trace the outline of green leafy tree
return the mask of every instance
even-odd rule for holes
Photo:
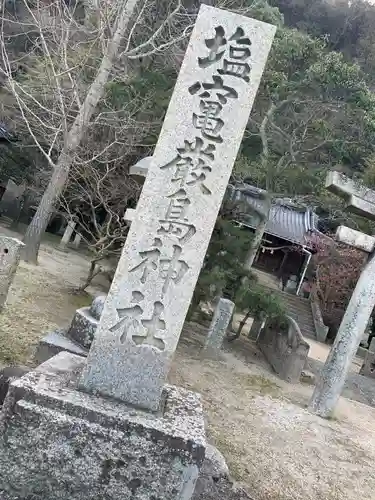
[[[319,206],[326,172],[334,167],[352,175],[362,173],[365,168],[365,159],[373,151],[375,136],[374,120],[375,102],[374,97],[365,80],[358,65],[347,62],[342,54],[330,51],[322,40],[315,39],[294,29],[281,27],[277,33],[267,66],[257,103],[248,125],[242,149],[242,153],[236,166],[236,177],[262,188],[262,210],[256,213],[258,221],[252,246],[246,258],[246,269],[251,268],[266,227],[273,198],[282,196],[305,202],[308,195],[312,202],[311,192],[315,193],[314,202]]]
[[[251,233],[239,227],[236,221],[241,210],[240,205],[234,204],[227,199],[221,208],[219,216],[216,222],[200,275],[194,293],[189,313],[189,317],[198,310],[200,304],[212,302],[216,298],[222,295],[233,301],[242,280],[246,279],[248,284],[255,281],[255,277],[244,268],[243,263],[246,254],[251,243]]]
[[[258,284],[252,284],[252,286],[242,285],[238,290],[234,299],[237,309],[243,312],[244,316],[239,325],[235,335],[230,336],[228,340],[232,341],[239,337],[247,321],[251,316],[255,320],[260,320],[262,321],[266,319],[273,324],[283,326],[286,320],[286,313],[285,308],[278,296]]]

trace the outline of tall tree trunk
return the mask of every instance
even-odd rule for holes
[[[266,228],[269,218],[270,211],[271,205],[271,199],[268,195],[265,198],[265,210],[262,216],[261,222],[258,225],[255,230],[254,236],[251,245],[250,249],[245,259],[244,266],[246,270],[250,270],[253,265],[255,258],[262,241]]]
[[[247,321],[251,316],[251,313],[249,309],[239,324],[238,328],[234,335],[230,336],[227,336],[227,338],[228,342],[231,342],[235,340],[240,337],[242,331]]]
[[[85,100],[66,137],[63,150],[60,155],[49,183],[36,212],[28,228],[24,238],[25,248],[23,256],[25,260],[36,264],[42,236],[46,229],[54,209],[55,204],[62,193],[68,179],[69,171],[76,152],[81,142],[88,125],[97,105],[103,94],[111,70],[118,55],[120,44],[137,5],[142,0],[128,0],[120,13],[116,30],[108,44],[95,79],[88,90]]]

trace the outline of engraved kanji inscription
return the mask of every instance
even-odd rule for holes
[[[144,300],[144,295],[138,291],[134,291],[132,294],[132,303],[137,304],[131,307],[123,308],[117,308],[116,310],[118,317],[119,321],[109,329],[112,332],[116,332],[120,330],[120,335],[119,339],[121,343],[124,343],[130,330],[133,329],[136,331],[140,326],[140,319],[143,313],[143,308],[138,304]]]
[[[244,79],[248,83],[250,79],[248,75],[250,74],[250,65],[246,63],[241,62],[237,62],[225,59],[224,60],[223,69],[218,69],[218,73],[222,75],[228,75],[238,77]]]
[[[165,219],[159,220],[160,226],[158,230],[157,229],[157,234],[161,236],[170,236],[174,237],[178,240],[180,244],[184,244],[192,238],[196,232],[195,226],[186,222],[182,221],[176,221]]]
[[[216,148],[214,144],[208,144],[206,147],[202,138],[196,137],[194,142],[184,141],[184,148],[177,148],[178,153],[175,158],[165,165],[159,168],[163,169],[174,169],[174,173],[172,178],[172,182],[179,183],[181,187],[182,185],[192,186],[198,185],[204,194],[211,194],[210,190],[205,184],[207,173],[212,172],[212,167],[208,164],[213,161]]]
[[[205,40],[206,47],[210,50],[208,56],[203,58],[198,57],[199,67],[205,68],[217,62],[223,57],[225,50],[219,50],[226,45],[227,41],[225,37],[225,32],[224,27],[220,26],[215,28],[215,34],[214,38]]]
[[[162,242],[159,238],[155,238],[152,247],[148,250],[139,252],[140,257],[141,255],[142,261],[129,271],[132,272],[139,270],[142,270],[142,274],[140,280],[143,285],[146,281],[150,273],[157,270],[159,265],[161,251],[159,250],[162,246]]]
[[[139,252],[142,259],[143,260],[129,271],[132,272],[142,270],[141,279],[141,283],[144,284],[148,279],[151,273],[157,273],[157,276],[161,278],[162,285],[161,298],[166,293],[171,282],[178,284],[181,280],[189,268],[187,263],[179,258],[182,252],[182,247],[178,245],[172,245],[173,252],[171,257],[161,257],[162,242],[159,238],[155,238],[151,249]]]
[[[193,113],[193,123],[196,128],[202,130],[202,136],[206,139],[210,140],[217,143],[222,143],[223,140],[219,133],[222,128],[224,124],[224,121],[218,117],[222,109],[222,105],[214,101],[207,101],[201,100],[200,105],[200,110],[201,114],[197,115],[196,113]]]
[[[162,292],[164,295],[168,289],[169,285],[171,281],[177,284],[181,281],[183,277],[189,268],[188,264],[184,261],[179,259],[182,252],[182,248],[177,245],[173,245],[173,253],[172,258],[168,259],[160,259],[160,274],[164,281]]]
[[[233,99],[237,99],[238,95],[237,91],[231,87],[225,85],[223,80],[220,76],[214,75],[212,76],[213,83],[203,83],[197,82],[188,88],[190,94],[194,95],[202,90],[202,93],[198,95],[203,99],[211,99],[211,101],[215,101],[216,99],[223,105],[228,102],[228,98]]]
[[[215,28],[215,34],[214,38],[205,40],[206,47],[210,50],[207,57],[198,57],[198,63],[201,68],[205,68],[224,59],[222,67],[218,69],[218,73],[222,75],[227,75],[241,78],[247,82],[250,80],[249,76],[251,68],[249,64],[245,62],[251,55],[250,47],[251,43],[250,39],[246,37],[244,31],[241,27],[237,27],[235,33],[230,37],[228,43],[225,34],[225,30],[220,26]],[[226,58],[222,58],[226,52]]]
[[[191,202],[184,189],[180,189],[167,197],[170,201],[164,219],[159,220],[160,225],[157,231],[158,236],[169,236],[174,237],[178,240],[180,244],[183,244],[190,240],[196,232],[196,229],[194,225],[188,223],[187,210]]]
[[[152,318],[146,319],[141,319],[142,326],[146,329],[146,335],[132,335],[132,339],[135,344],[140,345],[149,345],[154,347],[162,351],[165,349],[165,343],[158,332],[164,332],[166,329],[166,325],[165,321],[161,317],[164,311],[164,307],[162,303],[158,301],[154,302]]]

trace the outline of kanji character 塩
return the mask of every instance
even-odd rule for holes
[[[226,49],[219,51],[221,47],[225,46],[227,42],[225,37],[225,33],[223,28],[224,27],[220,26],[215,28],[215,37],[212,39],[206,39],[205,42],[206,46],[210,51],[208,56],[203,58],[198,57],[198,63],[200,67],[205,68],[215,63],[221,59]]]
[[[211,78],[213,79],[213,83],[203,83],[197,82],[188,88],[191,95],[195,95],[199,91],[203,90],[204,91],[198,95],[203,99],[211,99],[212,102],[215,98],[223,105],[227,103],[228,98],[238,98],[238,94],[236,90],[230,87],[224,85],[223,79],[219,76],[215,75]]]
[[[247,82],[249,82],[250,64],[243,62],[250,57],[251,53],[249,47],[251,44],[250,39],[244,36],[244,31],[242,28],[238,27],[235,33],[229,39],[230,42],[235,42],[235,44],[230,44],[229,51],[229,58],[224,60],[223,68],[217,70],[220,75],[227,75],[242,78]]]
[[[176,284],[180,283],[181,280],[189,268],[188,264],[184,261],[179,259],[182,252],[182,248],[177,245],[173,245],[173,254],[171,259],[160,259],[160,274],[164,281],[162,292],[164,296],[168,288],[171,280]]]
[[[223,141],[222,137],[218,133],[224,125],[224,121],[218,117],[222,109],[222,105],[214,101],[207,101],[201,100],[200,105],[200,110],[202,114],[198,115],[193,112],[193,123],[195,127],[202,130],[202,136],[205,138],[218,143],[222,143]]]
[[[149,319],[142,319],[141,321],[142,325],[147,331],[146,335],[133,335],[132,340],[138,345],[150,345],[162,351],[165,349],[165,341],[158,336],[157,337],[158,331],[166,331],[166,325],[165,321],[160,317],[164,311],[164,307],[162,303],[157,300],[154,304],[152,317]]]

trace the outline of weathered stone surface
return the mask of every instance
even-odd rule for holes
[[[203,5],[200,11],[150,165],[134,219],[105,306],[98,331],[89,354],[88,361],[81,380],[81,387],[89,391],[95,391],[152,410],[157,410],[172,356],[175,350],[215,222],[259,84],[275,31],[275,27],[249,18]]]
[[[61,249],[65,249],[69,242],[70,242],[71,238],[76,226],[76,222],[72,221],[69,221],[66,227],[65,231],[61,240],[59,246]]]
[[[130,175],[136,176],[144,178],[146,177],[152,160],[152,156],[148,156],[148,157],[143,158],[140,160],[134,165],[130,167],[129,172]]]
[[[2,500],[14,500],[18,498],[38,500],[165,500],[190,500],[204,456],[205,446],[204,422],[199,395],[170,386],[165,387],[166,404],[161,414],[155,414],[131,408],[120,402],[76,391],[77,378],[83,365],[83,358],[65,353],[60,354],[11,384],[0,418],[0,487]]]
[[[221,349],[227,331],[232,317],[235,305],[232,301],[224,298],[220,298],[216,306],[209,330],[205,345],[205,348],[210,349]]]
[[[97,297],[93,300],[93,301],[90,307],[90,313],[93,318],[99,321],[103,311],[106,298],[106,295],[102,295]]]
[[[330,171],[327,175],[325,185],[326,189],[342,197],[347,200],[353,195],[371,204],[375,204],[375,192],[361,183],[349,178],[340,172],[336,171]]]
[[[11,285],[19,263],[21,255],[21,250],[24,245],[20,240],[2,235],[0,235],[0,312],[4,308],[8,294],[9,289]]]
[[[372,378],[375,378],[375,353],[373,352],[368,351],[366,355],[363,363],[359,373],[364,376]]]
[[[67,336],[76,342],[80,345],[85,348],[90,348],[100,321],[94,317],[91,313],[91,307],[86,307],[76,310],[76,311],[71,324],[67,332]],[[96,316],[98,312],[97,307],[95,304],[94,309]]]
[[[11,381],[24,375],[30,370],[23,366],[10,366],[0,370],[0,407],[1,407],[5,399]]]
[[[250,496],[241,488],[238,487],[231,481],[227,464],[223,456],[218,449],[211,445],[207,444],[205,458],[201,469],[199,475],[192,500],[252,500]]]
[[[26,187],[24,184],[18,186],[13,180],[9,179],[7,183],[5,191],[0,201],[0,215],[12,219],[18,219],[22,206],[22,200]]]
[[[289,326],[287,331],[280,330],[276,331],[266,324],[260,333],[257,340],[257,344],[267,360],[278,375],[284,380],[291,383],[298,383],[307,360],[310,346],[304,339],[297,324],[293,318],[288,317]]]
[[[336,405],[344,386],[345,380],[353,359],[359,347],[360,342],[375,304],[375,254],[372,254],[366,264],[358,280],[350,301],[340,325],[340,327],[323,369],[319,378],[309,405],[309,410],[323,417],[330,417]]]
[[[43,363],[59,353],[64,351],[81,356],[87,357],[88,353],[88,349],[84,349],[75,342],[68,338],[66,329],[58,329],[48,334],[40,340],[36,349],[34,356],[35,361],[38,363]]]
[[[248,334],[248,338],[255,340],[257,339],[260,332],[264,325],[264,320],[260,320],[254,319]]]
[[[254,500],[243,488],[238,486],[234,484],[231,480],[224,478],[225,479],[220,479],[212,484],[211,488],[205,489],[199,493],[194,492],[192,500]]]
[[[75,248],[78,248],[80,246],[82,239],[82,235],[80,233],[76,233],[72,244]]]
[[[371,236],[344,226],[339,226],[336,232],[336,240],[346,244],[369,253],[372,252],[375,247],[375,237]]]
[[[313,385],[315,384],[315,377],[314,373],[304,369],[301,374],[300,380],[301,382],[306,384]]]
[[[329,329],[329,327],[324,324],[323,318],[320,306],[319,300],[315,293],[311,293],[310,298],[310,302],[312,315],[317,339],[320,342],[325,342],[326,340]]]

